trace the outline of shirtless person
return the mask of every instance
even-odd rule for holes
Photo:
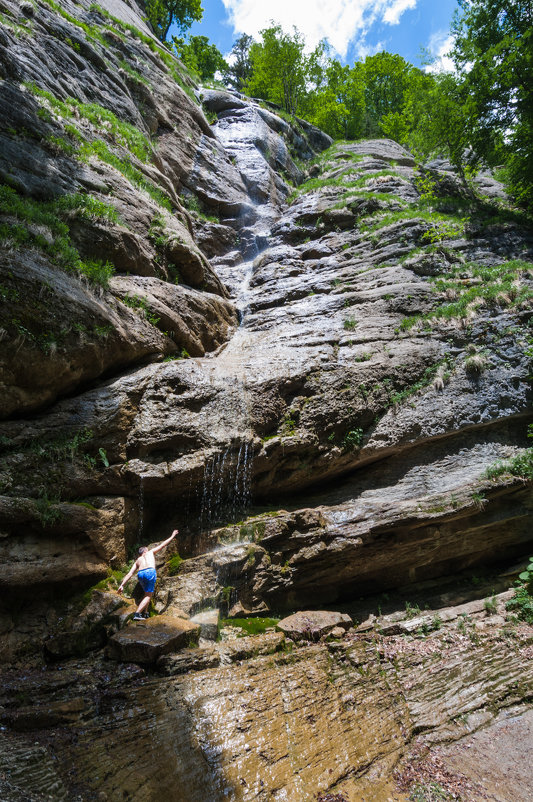
[[[133,617],[133,620],[142,620],[148,616],[143,614],[148,607],[155,588],[156,578],[155,560],[154,554],[166,547],[178,533],[179,530],[174,530],[170,537],[152,549],[145,547],[139,549],[139,556],[130,570],[123,579],[118,589],[118,593],[122,593],[124,586],[133,575],[136,570],[138,571],[138,580],[145,594],[138,607]]]

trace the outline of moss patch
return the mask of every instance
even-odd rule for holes
[[[279,619],[271,618],[252,617],[248,618],[221,619],[221,627],[229,626],[238,627],[244,631],[243,636],[260,634],[265,632],[269,628],[276,627],[278,623]]]

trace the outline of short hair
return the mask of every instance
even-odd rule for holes
[[[143,546],[139,548],[139,554],[141,554],[141,555],[148,551],[148,548],[145,546]]]

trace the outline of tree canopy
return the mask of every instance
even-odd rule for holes
[[[293,35],[285,33],[279,25],[273,25],[261,31],[262,43],[255,42],[250,46],[249,54],[251,73],[243,88],[248,94],[278,103],[289,113],[295,114],[306,91],[306,59],[304,55],[305,40],[295,28]]]
[[[252,72],[252,66],[250,58],[250,49],[254,41],[253,37],[243,33],[234,43],[231,51],[232,61],[227,67],[225,79],[227,83],[240,92],[246,83],[250,79]]]
[[[533,3],[529,0],[459,0],[460,12],[455,18],[452,29],[455,36],[455,44],[452,54],[462,82],[474,110],[470,134],[472,146],[491,164],[504,163],[507,171],[509,186],[517,201],[533,210]]]
[[[203,11],[201,4],[201,0],[146,0],[146,12],[155,34],[162,42],[166,41],[169,30],[172,24],[176,24],[178,28],[179,33],[183,34],[191,26],[194,21],[199,21],[202,19]]]
[[[182,37],[178,37],[172,36],[172,42],[173,48],[179,57],[192,73],[196,73],[202,81],[213,79],[216,72],[227,72],[228,66],[221,53],[214,44],[210,44],[208,38],[204,36],[192,36],[187,40]]]

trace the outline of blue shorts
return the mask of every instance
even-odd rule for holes
[[[155,568],[147,568],[139,571],[137,577],[140,584],[145,593],[150,593],[154,592],[156,581],[156,572]]]

